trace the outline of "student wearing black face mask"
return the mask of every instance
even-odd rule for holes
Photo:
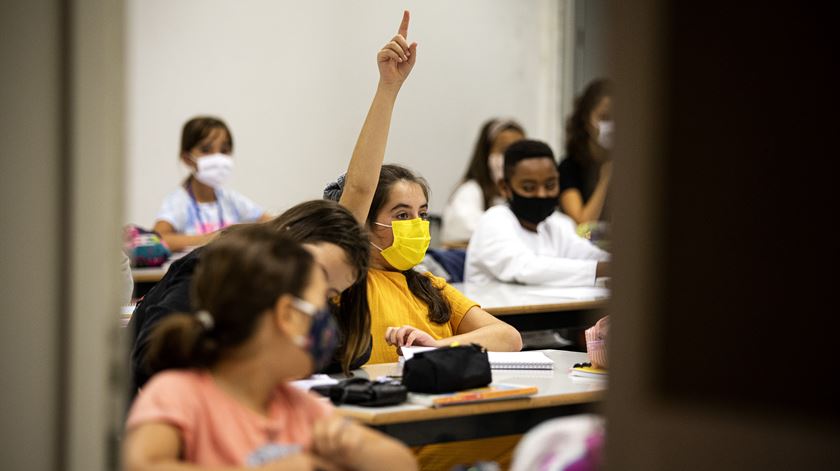
[[[522,140],[510,146],[505,153],[504,178],[500,184],[501,192],[509,204],[489,208],[481,218],[468,246],[466,259],[465,282],[482,283],[494,280],[527,284],[541,284],[557,286],[593,286],[597,277],[609,275],[609,254],[576,234],[574,220],[556,211],[559,194],[559,177],[553,153],[548,145],[540,141]]]

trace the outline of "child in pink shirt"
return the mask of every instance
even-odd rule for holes
[[[288,381],[308,376],[322,363],[328,362],[336,345],[337,329],[327,307],[328,288],[324,271],[303,246],[258,224],[237,226],[206,247],[192,284],[197,313],[168,316],[155,330],[148,357],[150,369],[158,372],[139,394],[128,416],[123,465],[127,470],[214,469],[356,469],[416,469],[414,458],[404,444],[336,415],[329,403],[294,388]]]

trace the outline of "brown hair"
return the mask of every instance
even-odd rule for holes
[[[482,127],[474,147],[472,158],[466,172],[462,178],[462,183],[474,179],[482,189],[484,209],[488,208],[494,197],[498,194],[498,190],[496,182],[492,181],[491,173],[488,167],[487,161],[495,139],[503,132],[509,130],[513,130],[525,135],[524,128],[518,123],[512,120],[490,119]]]
[[[590,146],[593,137],[590,130],[589,120],[593,111],[603,98],[611,96],[611,83],[603,78],[590,83],[584,91],[575,101],[573,113],[568,119],[566,125],[566,158],[574,158],[587,170],[591,173],[592,169],[596,167]]]
[[[192,149],[202,141],[207,138],[214,129],[221,129],[225,131],[227,136],[227,143],[232,152],[233,148],[233,137],[227,125],[221,119],[209,116],[200,116],[191,119],[184,124],[182,130],[180,150],[182,155]]]
[[[153,331],[147,356],[147,368],[151,374],[169,368],[211,367],[230,349],[239,346],[251,337],[262,316],[273,307],[279,297],[286,294],[300,296],[309,282],[314,264],[312,255],[289,237],[279,237],[275,231],[262,224],[249,224],[229,231],[204,249],[191,284],[191,297],[193,310],[202,314],[175,314],[164,319]],[[202,322],[202,316],[209,316],[209,321]]]
[[[370,328],[370,317],[366,292],[366,276],[369,265],[369,239],[366,231],[356,220],[350,211],[333,201],[321,200],[314,200],[298,204],[265,224],[272,228],[275,232],[302,243],[315,243],[324,242],[337,245],[342,249],[349,264],[356,269],[356,281],[353,286],[341,293],[338,305],[331,304],[331,308],[342,336],[336,355],[344,372],[348,374],[351,363],[367,351],[371,341]],[[361,286],[363,289],[353,290],[354,286]]]
[[[406,278],[408,287],[412,294],[426,303],[429,309],[429,318],[433,323],[442,324],[448,322],[451,315],[451,306],[443,296],[440,290],[432,285],[430,278],[412,269],[401,272]],[[429,196],[429,190],[428,183],[421,177],[417,176],[410,170],[402,166],[390,164],[386,164],[381,167],[379,179],[368,215],[367,224],[370,229],[373,225],[378,211],[386,201],[394,184],[400,181],[410,182],[420,185],[427,200]]]

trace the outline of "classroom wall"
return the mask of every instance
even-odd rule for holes
[[[286,2],[263,0],[244,2],[228,0],[128,0],[127,5],[127,110],[126,221],[151,226],[161,200],[188,174],[177,159],[181,125],[194,114],[216,114],[228,122],[234,136],[237,165],[231,186],[277,213],[305,199],[320,198],[322,188],[345,169],[377,82],[376,52],[396,31],[404,8],[412,12],[409,40],[419,42],[418,62],[396,105],[386,161],[403,163],[423,174],[432,184],[431,211],[439,213],[465,168],[481,123],[490,116],[507,115],[520,120],[533,137],[547,140],[556,148],[560,140],[563,106],[561,95],[563,29],[569,0],[537,0],[526,3],[514,0],[491,0],[400,2],[382,0]]]

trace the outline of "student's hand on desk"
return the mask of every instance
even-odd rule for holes
[[[416,42],[409,45],[407,41],[409,21],[409,11],[404,11],[403,18],[397,34],[378,52],[377,57],[378,66],[380,74],[380,80],[383,84],[394,85],[401,85],[406,79],[410,73],[416,61]]]
[[[436,340],[429,334],[412,326],[405,325],[401,327],[387,327],[385,335],[385,339],[387,343],[398,347],[407,346],[431,346],[435,347],[439,346]]]

